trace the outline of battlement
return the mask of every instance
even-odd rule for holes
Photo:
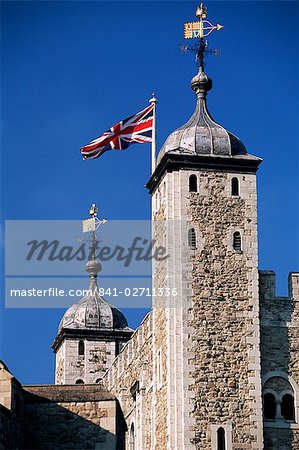
[[[290,273],[288,279],[288,296],[282,297],[276,297],[276,286],[275,273],[272,271],[259,271],[259,285],[260,307],[261,325],[282,326],[293,326],[299,322],[299,273],[293,272]]]
[[[259,271],[259,286],[260,298],[266,299],[270,299],[275,298],[276,294],[276,276],[274,272],[275,271],[270,271],[262,270],[264,271]]]
[[[259,285],[260,299],[269,300],[278,298],[282,299],[289,298],[290,300],[299,301],[299,272],[290,272],[288,278],[288,297],[276,297],[276,276],[274,271],[262,270],[259,273]]]

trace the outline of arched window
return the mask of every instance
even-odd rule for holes
[[[225,431],[223,427],[219,427],[217,431],[217,450],[226,450],[225,435]]]
[[[192,192],[197,192],[197,176],[193,174],[194,175],[190,175],[189,180],[189,191]]]
[[[240,195],[239,194],[239,182],[238,178],[234,177],[233,179],[232,177],[231,184],[231,195],[236,196]]]
[[[130,438],[129,442],[130,446],[129,449],[131,450],[135,450],[135,436],[134,425],[132,422],[130,430]]]
[[[190,228],[188,232],[188,244],[190,249],[195,250],[197,245],[196,240],[196,233],[194,228]]]
[[[296,385],[287,374],[279,371],[268,373],[263,388],[265,393],[264,398],[264,416],[265,420],[277,420],[279,421],[284,420],[294,422],[297,420],[296,413],[296,408],[297,408],[295,400],[294,389],[297,389]]]
[[[75,384],[84,384],[84,381],[81,379],[77,379],[79,380],[76,380]]]
[[[276,401],[275,396],[271,393],[266,393],[264,396],[264,418],[267,420],[274,420],[276,417]]]
[[[236,231],[238,232],[234,232],[233,237],[233,246],[234,250],[239,251],[243,250],[242,249],[241,240],[241,236],[240,232]]]
[[[84,356],[85,351],[85,347],[84,342],[83,340],[79,340],[78,347],[78,352],[79,356]]]
[[[286,394],[282,397],[281,408],[281,413],[285,420],[293,421],[296,419],[295,418],[294,397],[290,394]]]

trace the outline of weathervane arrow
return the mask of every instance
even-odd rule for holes
[[[206,37],[211,34],[215,30],[219,30],[223,28],[223,26],[219,24],[213,25],[210,21],[206,20],[207,14],[207,9],[202,2],[196,11],[196,15],[200,20],[197,22],[188,22],[184,24],[184,38],[187,39],[198,38],[202,38]]]
[[[200,20],[196,22],[190,22],[184,23],[184,39],[194,39],[199,38],[199,41],[195,45],[195,47],[188,48],[187,46],[180,46],[184,50],[190,50],[196,52],[196,57],[200,62],[200,67],[204,68],[204,58],[205,54],[214,52],[208,49],[208,42],[204,38],[210,35],[213,31],[217,31],[223,28],[223,26],[219,24],[213,25],[210,21],[206,19],[207,15],[207,9],[202,2],[196,11],[196,15]]]

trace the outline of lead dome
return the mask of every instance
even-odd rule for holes
[[[215,156],[234,157],[232,156],[246,155],[247,151],[244,145],[239,138],[219,124],[212,118],[207,108],[206,99],[207,92],[212,88],[212,81],[205,73],[201,66],[198,73],[191,81],[191,88],[196,92],[197,98],[196,108],[190,119],[183,125],[170,134],[161,149],[157,159],[158,164],[165,154]]]
[[[99,295],[99,291],[97,283],[97,276],[101,268],[101,264],[95,259],[90,259],[86,265],[86,270],[90,276],[90,281],[89,288],[85,296],[73,305],[66,311],[61,320],[58,329],[59,334],[63,329],[76,330],[113,330],[132,331],[128,326],[127,320],[120,310],[106,301],[103,297]]]
[[[126,319],[122,312],[117,308],[109,303],[96,292],[92,295],[87,295],[69,308],[65,313],[59,324],[58,331],[59,333],[63,329],[81,329],[98,330],[102,329],[113,330],[130,330]]]

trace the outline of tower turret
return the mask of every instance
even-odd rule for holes
[[[185,24],[185,36],[200,37],[197,55],[200,62],[199,72],[190,83],[196,94],[196,109],[188,122],[170,134],[159,153],[155,170],[147,184],[152,197],[153,228],[158,244],[166,246],[169,257],[164,263],[155,262],[153,277],[155,289],[177,289],[177,297],[158,299],[153,309],[153,339],[155,427],[156,441],[167,443],[164,448],[192,450],[199,448],[212,449],[250,448],[255,450],[263,448],[258,277],[256,172],[262,159],[248,153],[241,140],[212,119],[206,104],[207,93],[212,87],[212,81],[204,72],[205,27],[218,28],[206,20],[206,10],[202,4],[198,11],[200,18],[198,23]]]
[[[120,310],[106,301],[99,293],[97,278],[102,266],[92,253],[91,258],[86,264],[86,270],[89,274],[89,287],[86,295],[67,310],[60,321],[57,335],[52,345],[53,350],[56,354],[56,384],[95,383],[100,382],[104,374],[110,366],[122,347],[130,338],[133,332],[128,326],[127,320]],[[94,232],[93,242],[96,238]]]

